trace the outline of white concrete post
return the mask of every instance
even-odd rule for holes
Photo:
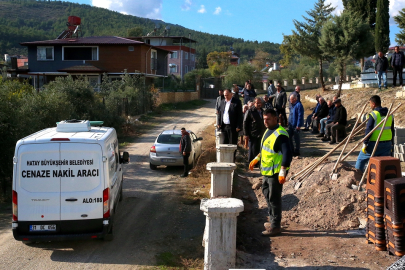
[[[288,80],[284,80],[284,86],[287,87],[288,87]]]
[[[306,80],[306,77],[302,77],[301,79],[302,81],[303,86],[304,85]]]
[[[277,87],[278,81],[279,80],[274,80],[274,86]]]
[[[211,173],[211,187],[210,194],[211,198],[221,196],[232,197],[232,178],[233,172],[236,168],[236,163],[220,163],[214,162],[212,163],[208,163],[206,167]]]
[[[220,199],[204,199],[201,201],[200,210],[202,210],[206,216],[206,233],[204,239],[204,270],[223,270],[233,268],[235,267],[236,253],[236,240],[237,216],[244,210],[244,206],[241,200],[233,198],[222,198]]]
[[[221,143],[223,136],[222,132],[220,130],[216,129],[216,135],[215,133],[216,137],[216,146],[218,147]]]
[[[297,79],[293,79],[293,84],[294,86],[297,85]]]
[[[235,155],[234,155],[237,148],[237,145],[229,144],[217,144],[216,149],[217,147],[217,162],[234,163],[235,161],[234,159]]]

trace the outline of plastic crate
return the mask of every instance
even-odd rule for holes
[[[368,166],[367,189],[372,191],[374,197],[384,197],[384,180],[389,179],[401,177],[400,159],[388,156],[383,156],[381,157],[374,157],[370,158],[369,164]]]
[[[405,176],[400,178],[390,179],[384,181],[384,213],[391,218],[392,222],[402,222],[405,217]]]

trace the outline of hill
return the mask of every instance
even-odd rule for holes
[[[207,53],[214,51],[227,51],[232,46],[236,52],[240,54],[243,61],[253,57],[256,50],[260,49],[271,54],[271,60],[278,61],[281,57],[279,51],[279,44],[268,42],[246,41],[240,38],[235,38],[223,35],[215,35],[186,28],[182,26],[130,15],[126,15],[105,9],[83,4],[78,4],[69,2],[45,0],[41,1],[31,0],[0,0],[0,53],[19,54],[25,52],[25,48],[22,48],[18,43],[23,42],[40,40],[55,39],[66,27],[67,18],[72,15],[81,17],[82,21],[82,37],[91,36],[113,35],[126,37],[128,29],[138,26],[142,27],[145,34],[153,30],[158,21],[163,27],[169,25],[171,28],[170,35],[188,36],[191,32],[191,38],[197,41],[197,51],[201,53],[204,47]]]

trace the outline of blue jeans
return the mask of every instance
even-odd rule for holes
[[[375,146],[376,142],[369,142],[366,149],[366,154],[364,154],[360,149],[360,152],[358,158],[356,162],[355,168],[361,170],[363,173],[367,163],[369,160]],[[379,142],[378,146],[374,155],[375,156],[391,156],[392,142],[390,141],[386,141],[382,142]]]
[[[291,125],[288,126],[288,130],[290,145],[291,149],[293,153],[299,153],[300,151],[300,130],[297,130],[296,127],[294,127]],[[294,145],[293,138],[295,142],[295,148]]]
[[[325,127],[327,123],[328,118],[326,116],[324,119],[323,117],[320,121],[321,129],[320,128],[320,133],[323,133],[324,135],[325,131]]]
[[[387,85],[387,73],[382,71],[378,71],[377,75],[378,87],[379,88],[381,88],[381,78],[383,81],[384,86],[386,89]]]

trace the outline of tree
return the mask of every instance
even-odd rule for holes
[[[199,54],[197,62],[197,68],[200,69],[206,69],[208,68],[207,59],[207,55],[208,55],[205,47],[204,46],[202,50]]]
[[[138,37],[143,36],[143,27],[141,26],[136,26],[127,30],[127,36],[130,37]]]
[[[376,21],[376,14],[377,0],[344,0],[342,1],[343,3],[344,9],[352,12],[356,12],[361,16],[363,20],[367,22],[372,29],[374,29]]]
[[[399,10],[399,15],[395,16],[394,19],[398,26],[401,30],[400,32],[396,34],[396,36],[395,40],[398,44],[402,46],[405,45],[405,8],[403,8],[400,12]]]
[[[259,70],[263,69],[266,65],[266,64],[270,59],[270,53],[268,53],[264,51],[261,49],[257,49],[255,53],[255,57],[252,60],[252,65],[258,70]]]
[[[390,44],[390,39],[389,35],[390,31],[389,26],[389,0],[377,0],[377,12],[375,32],[375,48],[376,52],[380,52],[380,51],[384,53],[388,51]]]
[[[226,71],[230,63],[231,52],[219,52],[215,51],[210,53],[207,56],[207,63],[212,75],[212,76],[217,77],[219,76]]]
[[[236,66],[231,65],[226,72],[226,74],[224,84],[225,87],[231,89],[233,84],[244,85],[245,81],[250,80],[254,81],[255,83],[255,68],[251,65],[250,65],[246,63]]]
[[[280,61],[280,65],[284,66],[285,67],[291,65],[294,58],[297,56],[292,46],[292,40],[291,42],[292,36],[288,35],[283,35],[283,41],[281,45],[280,46],[280,52],[283,56],[283,57]]]
[[[321,32],[323,24],[328,20],[335,8],[330,5],[332,4],[325,5],[325,0],[319,0],[315,5],[313,10],[307,11],[308,17],[303,16],[305,22],[299,22],[294,19],[294,23],[296,30],[293,30],[293,33],[291,37],[291,45],[295,52],[302,55],[313,59],[317,59],[319,63],[319,76],[323,91],[325,90],[325,86],[323,78],[323,69],[322,64],[325,59],[324,53],[321,48],[319,42],[320,38],[322,34]]]
[[[349,11],[345,11],[339,16],[334,16],[324,25],[319,43],[321,48],[325,55],[333,58],[339,72],[340,79],[339,82],[339,87],[337,95],[340,97],[345,67],[348,60],[361,58],[367,55],[366,49],[372,40],[372,36],[369,30],[369,26],[357,13],[353,13]]]

